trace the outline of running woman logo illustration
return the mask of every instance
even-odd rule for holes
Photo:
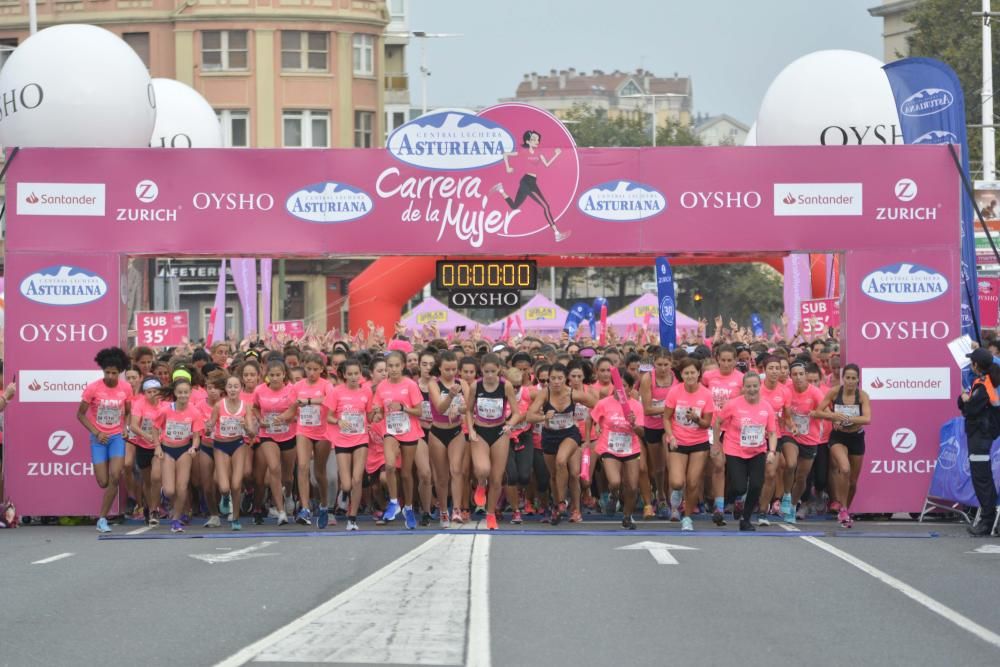
[[[406,205],[399,220],[409,226],[423,225],[436,227],[438,242],[448,233],[476,248],[481,248],[490,237],[517,238],[548,232],[559,242],[570,235],[556,226],[575,198],[579,175],[579,162],[572,137],[558,119],[544,111],[522,104],[511,103],[494,106],[477,114],[459,110],[440,111],[411,121],[394,131],[386,142],[388,151],[405,166],[385,168],[376,178],[375,193],[382,199],[400,198]],[[412,174],[412,168],[436,172],[432,175]]]
[[[578,208],[585,214],[591,217],[610,222],[635,222],[658,215],[667,209],[667,201],[663,194],[650,186],[626,180],[620,180],[600,184],[585,191],[578,200]]]

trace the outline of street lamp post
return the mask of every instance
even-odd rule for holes
[[[679,98],[688,97],[688,94],[676,93],[661,93],[657,94],[645,93],[639,93],[621,96],[624,99],[650,99],[650,105],[652,141],[652,146],[656,148],[656,129],[657,125],[656,118],[656,100],[660,98]]]

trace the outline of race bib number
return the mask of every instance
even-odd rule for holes
[[[728,388],[720,387],[713,387],[712,392],[713,400],[716,407],[721,410],[729,399],[730,395],[730,391]]]
[[[608,446],[609,450],[616,454],[627,454],[631,453],[633,438],[631,432],[611,431],[609,433]]]
[[[396,436],[408,433],[410,430],[410,420],[409,415],[401,411],[389,412],[386,416],[386,422],[388,434]]]
[[[343,424],[340,431],[344,435],[362,435],[365,431],[364,416],[361,412],[343,412],[340,419]]]
[[[674,414],[675,422],[679,425],[690,428],[697,428],[701,415],[701,410],[697,407],[691,408],[679,408]]]
[[[656,399],[651,399],[651,407],[654,408],[662,408],[666,405],[664,400]]]
[[[478,397],[476,404],[476,410],[479,417],[485,420],[497,420],[503,418],[503,399],[498,398]]]
[[[585,405],[577,403],[574,408],[574,417],[577,422],[581,422],[586,420],[589,415],[589,409]]]
[[[165,432],[167,439],[176,442],[184,441],[190,438],[192,433],[191,424],[186,422],[176,422],[168,420],[165,425]]]
[[[219,428],[219,433],[224,438],[235,438],[243,436],[244,432],[242,420],[239,417],[220,417]]]
[[[316,427],[321,425],[320,416],[321,406],[315,405],[306,405],[299,408],[299,425],[307,427]]]
[[[140,429],[145,432],[149,432],[153,430],[154,426],[153,421],[147,417],[143,417],[140,423]]]
[[[860,417],[860,405],[856,404],[852,405],[838,405],[840,404],[834,406],[835,413],[851,417]]]
[[[543,429],[542,423],[535,423],[532,428],[533,433],[535,434],[539,434],[539,436],[542,432],[542,427]]]
[[[569,413],[556,413],[548,422],[548,428],[552,430],[564,430],[570,428],[575,425],[574,415]]]
[[[287,423],[277,421],[281,413],[265,413],[263,421],[264,421],[265,431],[272,434],[280,434],[289,432],[289,427]]]
[[[116,426],[121,423],[122,416],[122,412],[121,408],[113,405],[99,405],[97,409],[97,424],[103,426]]]
[[[463,395],[457,394],[453,400],[449,408],[449,415],[455,416],[465,412],[466,408],[465,400]]]
[[[425,400],[421,404],[421,420],[428,422],[432,421],[432,415],[431,406],[430,402]]]
[[[761,424],[745,424],[741,427],[740,434],[740,446],[748,448],[756,448],[764,445],[765,431],[765,426]]]
[[[808,414],[803,415],[801,414],[793,413],[792,416],[793,424],[797,433],[805,435],[808,431],[810,426],[810,418]]]

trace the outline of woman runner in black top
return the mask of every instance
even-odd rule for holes
[[[833,428],[829,441],[831,464],[830,476],[833,500],[839,504],[838,519],[843,527],[850,528],[853,523],[849,510],[857,489],[857,482],[863,466],[865,451],[864,426],[871,423],[871,403],[868,394],[860,388],[860,370],[856,364],[847,364],[842,371],[842,385],[828,392],[818,410],[820,417],[831,420]]]

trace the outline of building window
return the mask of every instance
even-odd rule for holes
[[[228,147],[249,147],[249,111],[245,110],[234,110],[225,109],[221,110],[215,110],[222,129],[223,142],[223,146]]]
[[[355,132],[354,137],[354,146],[357,148],[372,148],[372,144],[374,117],[374,112],[366,111],[355,111],[354,117]]]
[[[385,134],[386,136],[398,127],[406,123],[406,116],[405,112],[393,111],[385,111]]]
[[[147,32],[137,32],[133,33],[124,33],[122,36],[123,40],[133,49],[140,58],[148,70],[150,67],[150,34]]]
[[[202,70],[207,71],[221,71],[248,70],[248,31],[203,31],[201,35],[202,39]]]
[[[283,147],[303,147],[324,148],[329,147],[329,119],[330,115],[328,111],[300,110],[286,110],[283,114]]]
[[[283,71],[328,71],[328,33],[322,32],[288,31],[281,31],[281,62]]]
[[[627,96],[638,95],[642,93],[642,92],[638,86],[634,81],[629,81],[623,89],[622,88],[621,96]]]
[[[2,68],[18,45],[18,41],[17,38],[4,38],[0,40],[0,70]]]
[[[355,75],[373,75],[374,71],[374,36],[366,34],[355,34],[353,37],[353,71]]]

